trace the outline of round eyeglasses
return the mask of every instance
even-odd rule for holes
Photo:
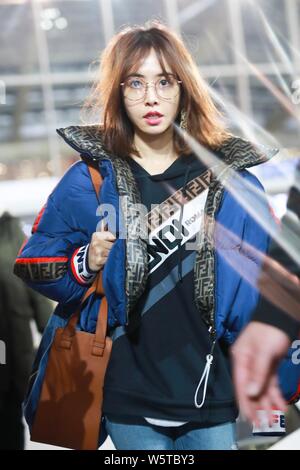
[[[155,85],[155,88],[157,96],[165,100],[171,100],[177,97],[179,93],[180,88],[181,80],[177,80],[174,75],[169,74],[169,75],[160,77],[154,82],[149,82],[145,81],[142,77],[130,77],[120,84],[123,88],[124,95],[128,100],[135,101],[143,99],[145,97],[147,89],[150,83]]]

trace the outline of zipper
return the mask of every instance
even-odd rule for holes
[[[214,266],[214,293],[213,310],[211,314],[209,332],[211,336],[212,340],[213,345],[217,338],[216,323],[216,312],[217,298],[216,294],[217,282],[217,268],[216,270],[217,264],[216,250],[214,246],[213,250]],[[224,187],[223,187],[219,202],[218,207],[214,215],[214,222],[216,225],[216,216],[218,213],[223,199],[224,193]]]
[[[214,357],[214,349],[217,341],[216,320],[216,303],[217,295],[216,297],[217,275],[217,271],[216,267],[217,263],[216,256],[216,251],[213,247],[214,269],[214,284],[213,303],[213,307],[210,318],[210,327],[209,325],[208,330],[211,340],[211,348],[209,353],[206,357],[206,363],[201,377],[196,389],[194,396],[194,404],[197,409],[202,408],[205,402],[210,371],[213,363]],[[224,187],[222,191],[217,209],[214,215],[214,223],[216,223],[216,216],[218,212],[223,198],[224,192]],[[203,384],[203,389],[202,400],[200,404],[198,403],[197,398],[198,393],[202,384]]]
[[[126,296],[126,322],[125,326],[128,326],[129,324],[129,300],[128,302],[129,296],[129,292],[127,289],[127,280],[128,276],[126,267],[127,253],[127,244],[128,243],[124,242],[125,250],[125,284],[124,288]]]

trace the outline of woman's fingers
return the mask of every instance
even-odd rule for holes
[[[108,223],[105,223],[104,219],[102,219],[100,225],[100,230],[103,231],[108,231]]]
[[[107,225],[102,222],[101,226],[102,230],[100,231],[94,232],[91,239],[89,249],[88,264],[91,270],[98,270],[104,265],[107,260],[110,251],[116,239],[115,235],[107,230],[106,231]]]

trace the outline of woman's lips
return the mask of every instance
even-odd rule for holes
[[[147,124],[152,125],[159,125],[161,122],[163,118],[163,116],[149,116],[144,118],[147,123]]]

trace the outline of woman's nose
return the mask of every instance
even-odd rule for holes
[[[153,84],[146,86],[145,95],[145,102],[150,103],[157,103],[158,101],[155,85]]]

